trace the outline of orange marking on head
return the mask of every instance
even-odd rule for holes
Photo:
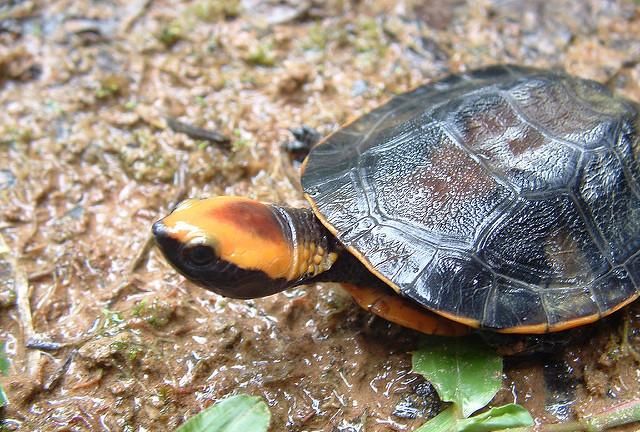
[[[222,259],[248,270],[261,270],[272,278],[287,278],[290,273],[293,262],[292,254],[294,247],[286,238],[278,221],[271,209],[265,204],[247,198],[228,196],[223,196],[200,200],[187,200],[182,203],[170,214],[162,220],[169,234],[175,239],[184,244],[191,242],[203,242],[213,247]]]

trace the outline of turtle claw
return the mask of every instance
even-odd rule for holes
[[[607,345],[606,351],[600,356],[599,363],[604,366],[610,367],[620,360],[627,357],[633,358],[635,362],[640,363],[640,352],[634,347],[630,341],[631,325],[631,317],[628,309],[626,309],[624,313],[622,325],[618,332],[615,334],[610,335],[610,339]]]
[[[631,324],[631,319],[629,309],[626,309],[623,319],[623,323],[621,331],[621,341],[619,345],[620,351],[623,356],[630,356],[638,363],[640,363],[640,353],[633,345],[630,340]]]

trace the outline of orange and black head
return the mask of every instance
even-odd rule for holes
[[[252,298],[270,295],[292,286],[294,261],[293,254],[294,247],[289,229],[272,206],[244,198],[227,196],[198,200],[187,200],[178,205],[171,214],[155,223],[152,229],[156,242],[166,258],[181,274],[195,283],[226,297],[241,298]]]

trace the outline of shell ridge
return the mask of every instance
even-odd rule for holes
[[[546,330],[548,331],[551,321],[551,316],[549,307],[549,300],[545,298],[547,297],[543,295],[542,296],[541,290],[537,290],[536,292],[538,295],[540,299],[541,304],[541,308],[544,314],[545,318],[545,322],[544,322]]]
[[[497,183],[505,188],[509,193],[501,202],[497,203],[495,207],[487,217],[478,225],[472,245],[478,244],[478,238],[488,234],[492,230],[489,228],[495,226],[496,222],[502,218],[512,210],[514,205],[518,202],[518,198],[521,194],[510,184],[503,179],[492,169],[488,163],[483,160],[472,150],[466,147],[458,135],[447,126],[440,123],[440,126],[448,137],[465,152],[485,170],[489,173],[490,177]]]
[[[481,166],[484,170],[488,172],[492,179],[509,191],[513,195],[518,196],[520,191],[515,189],[514,185],[504,180],[500,174],[488,163],[484,160],[475,152],[464,144],[460,135],[449,126],[442,121],[438,121],[438,125],[451,140],[455,144],[468,154],[471,158]]]
[[[354,225],[340,233],[336,233],[340,241],[345,243],[349,247],[352,243],[372,230],[379,222],[372,214],[368,195],[360,193],[365,189],[357,169],[354,167],[348,171],[350,180],[354,183],[354,189],[361,199],[358,201],[363,202],[367,205],[366,214],[357,220]],[[367,228],[363,230],[362,229],[353,235],[350,234],[357,230],[363,222],[369,219],[373,220],[373,224]]]
[[[359,156],[366,152],[362,150],[361,146],[368,141],[373,132],[377,130],[380,124],[390,116],[395,110],[395,109],[380,116],[376,121],[369,129],[366,134],[363,135],[357,144],[355,144],[356,151]],[[388,103],[391,101],[387,102]]]
[[[617,147],[613,146],[612,151],[614,155],[619,162],[622,168],[622,171],[626,181],[636,198],[640,199],[640,186],[636,183],[638,183],[633,177],[623,159]]]
[[[624,268],[630,276],[631,281],[639,294],[640,296],[640,275],[634,275],[638,272],[633,272],[629,267],[630,262],[636,259],[640,256],[640,250],[628,257],[623,263],[618,266]]]
[[[506,219],[514,212],[518,210],[518,208],[523,206],[524,201],[520,196],[514,200],[509,208],[502,212],[499,216],[489,223],[486,223],[481,229],[476,237],[474,244],[474,253],[478,253],[479,251],[484,249],[485,246],[490,234],[495,231],[496,227],[500,224]]]
[[[425,230],[415,226],[415,224],[410,221],[399,220],[389,217],[385,213],[384,216],[385,221],[379,225],[391,228],[409,237],[413,240],[416,240],[427,243],[435,247],[447,243],[452,250],[463,251],[469,245],[465,242],[452,237],[441,235],[435,235],[425,236],[423,233]]]
[[[607,262],[611,270],[615,266],[610,248],[606,248],[607,240],[603,233],[597,225],[592,223],[592,218],[587,217],[584,208],[588,207],[579,196],[572,191],[568,195],[568,196],[578,213],[582,221],[585,225],[585,229],[603,257]]]
[[[592,113],[613,120],[617,120],[616,116],[606,112],[596,110],[593,105],[587,100],[582,97],[571,88],[566,82],[569,77],[564,73],[559,81],[560,84],[571,97],[580,104],[582,108]],[[626,108],[622,112],[628,112],[638,109],[634,109],[633,104],[629,104],[627,100],[618,97],[614,94],[606,87],[596,81],[581,78],[581,81],[585,81],[591,84],[596,84],[608,98],[614,99]]]
[[[482,327],[487,323],[495,322],[495,317],[497,306],[497,300],[496,295],[498,291],[496,277],[496,276],[492,271],[491,276],[492,277],[491,284],[491,288],[486,298],[484,303],[482,320],[480,322]]]
[[[579,153],[574,169],[574,173],[567,187],[568,191],[570,195],[574,193],[574,191],[578,189],[578,183],[580,178],[579,175],[581,173],[582,169],[586,163],[585,158],[585,154],[591,152],[587,150]]]
[[[495,270],[490,267],[476,254],[471,254],[470,256],[474,261],[480,265],[494,276],[494,278],[502,278],[508,281],[527,287],[533,291],[537,291],[539,288],[539,286],[513,277],[502,273]]]
[[[575,150],[581,151],[585,151],[584,147],[579,144],[569,140],[556,136],[537,122],[529,118],[520,108],[516,102],[507,91],[502,90],[498,92],[508,103],[520,120],[533,128],[550,141],[554,141],[567,146]]]

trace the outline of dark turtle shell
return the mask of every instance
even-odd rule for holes
[[[319,218],[354,255],[395,290],[427,308],[469,325],[506,331],[539,333],[560,330],[596,320],[628,303],[640,295],[640,230],[639,105],[614,95],[602,85],[562,73],[515,66],[496,66],[452,76],[401,95],[331,135],[309,153],[302,180],[305,193]]]

